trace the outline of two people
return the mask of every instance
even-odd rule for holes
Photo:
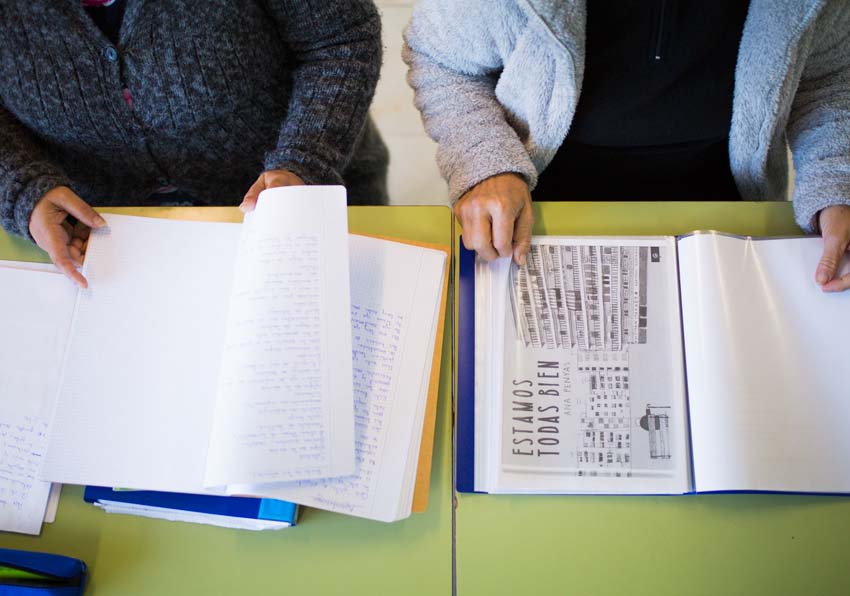
[[[788,183],[788,144],[796,166],[794,204],[797,223],[806,231],[823,233],[826,247],[815,277],[827,292],[850,288],[850,277],[835,277],[850,240],[850,5],[842,0],[783,0],[775,2],[661,0],[421,0],[405,35],[409,80],[428,132],[439,144],[438,160],[468,246],[487,259],[511,255],[521,263],[528,249],[533,221],[532,200],[730,200],[784,200]],[[0,221],[7,230],[32,237],[68,275],[84,283],[73,266],[81,261],[87,229],[100,223],[88,204],[169,202],[169,197],[201,204],[252,204],[263,187],[288,184],[346,183],[352,203],[386,202],[386,150],[367,114],[380,67],[380,20],[372,1],[334,0],[318,3],[270,0],[243,3],[171,1],[155,8],[139,0],[111,0],[126,4],[114,37],[82,5],[14,0],[0,22]]]

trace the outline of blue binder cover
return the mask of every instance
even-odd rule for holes
[[[184,494],[152,491],[139,491],[117,490],[105,487],[87,486],[83,497],[86,502],[95,503],[102,500],[217,515],[273,521],[286,522],[294,526],[297,518],[297,505],[289,502],[271,499],[225,496]]]
[[[459,284],[457,289],[458,301],[457,392],[456,417],[456,491],[467,493],[476,492],[474,488],[474,435],[475,431],[474,420],[475,326],[475,253],[461,246],[458,255]]]

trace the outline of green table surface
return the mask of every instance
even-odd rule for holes
[[[456,520],[457,593],[462,596],[523,594],[536,595],[602,595],[606,594],[697,595],[850,595],[850,497],[744,494],[652,497],[570,496],[517,496],[458,494]],[[535,234],[590,235],[668,235],[708,229],[750,235],[796,235],[802,232],[794,225],[790,203],[587,203],[537,204]]]
[[[427,511],[391,525],[304,508],[297,527],[276,532],[251,532],[106,514],[83,502],[81,487],[64,487],[56,522],[45,525],[40,538],[0,533],[1,547],[51,552],[82,558],[91,567],[89,594],[107,595],[274,594],[339,594],[356,595],[451,594],[452,588],[451,414],[451,327],[447,324],[443,347],[439,404],[429,506]],[[350,231],[452,246],[452,219],[448,207],[353,207],[349,209]],[[241,221],[241,216],[236,208],[148,208],[144,209],[102,209],[106,212],[217,221]],[[0,260],[45,261],[45,255],[25,242],[0,234]]]

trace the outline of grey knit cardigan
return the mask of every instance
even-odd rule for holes
[[[428,132],[439,143],[438,162],[454,200],[483,179],[501,172],[517,172],[533,186],[566,137],[578,102],[583,73],[586,6],[583,0],[421,0],[407,29],[404,57],[410,68],[408,77]],[[850,0],[751,0],[740,46],[736,72],[729,151],[732,172],[741,195],[751,201],[786,199],[788,180],[787,146],[790,142],[797,176],[793,197],[797,223],[811,232],[817,212],[830,204],[850,204]]]
[[[4,0],[0,5],[0,223],[8,231],[26,236],[33,206],[50,188],[65,184],[93,205],[145,205],[147,197],[163,186],[173,185],[209,204],[236,205],[263,169],[288,169],[310,183],[347,184],[350,204],[385,203],[388,153],[368,115],[381,64],[380,18],[372,0],[204,0],[129,0],[115,48],[82,8],[80,0]],[[132,97],[132,109],[123,96],[126,88]]]

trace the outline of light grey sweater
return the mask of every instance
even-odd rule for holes
[[[438,165],[448,182],[452,202],[481,180],[502,172],[521,173],[532,188],[568,134],[580,93],[584,64],[586,0],[421,0],[405,33],[404,58],[409,67],[408,78],[429,135],[438,142]],[[850,0],[751,0],[737,61],[729,150],[732,172],[743,199],[757,201],[786,199],[788,178],[787,148],[790,143],[797,175],[793,198],[797,223],[807,231],[813,231],[817,212],[830,205],[850,203]]]

